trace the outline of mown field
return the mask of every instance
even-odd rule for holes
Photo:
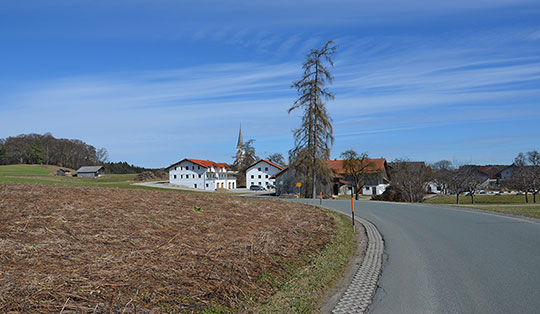
[[[107,174],[97,178],[84,178],[57,176],[53,174],[61,167],[45,165],[4,165],[0,167],[0,182],[31,183],[54,184],[80,186],[96,186],[133,189],[151,190],[155,190],[155,188],[133,185],[135,174]]]
[[[475,196],[475,203],[471,205],[471,196],[460,196],[460,200],[459,204],[456,204],[456,196],[440,195],[426,199],[424,203],[433,204],[446,204],[455,206],[479,209],[492,211],[516,215],[526,216],[536,218],[540,218],[540,198],[537,194],[537,203],[533,204],[533,196],[529,194],[529,204],[525,203],[525,195],[512,195],[508,194],[498,195],[488,195],[484,194]]]
[[[213,194],[175,193],[167,191],[143,191],[97,187],[0,182],[0,313],[46,313],[57,312],[72,313],[166,313],[289,312],[315,312],[325,290],[342,274],[356,243],[348,220],[336,214],[329,214],[310,206],[293,203],[222,196]],[[277,292],[285,295],[276,300]]]

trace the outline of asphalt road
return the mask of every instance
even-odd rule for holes
[[[355,205],[355,214],[374,223],[384,237],[386,258],[381,279],[369,313],[491,313],[540,313],[540,224],[529,221],[482,213],[421,204],[397,204],[381,202],[357,201]],[[323,201],[323,206],[350,213],[350,201]],[[320,201],[307,201],[316,204]]]

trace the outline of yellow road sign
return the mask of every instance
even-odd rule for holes
[[[297,182],[296,185],[296,187],[301,187],[302,186],[302,182]]]

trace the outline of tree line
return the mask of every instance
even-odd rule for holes
[[[107,161],[107,152],[105,148],[96,149],[95,147],[77,139],[55,138],[51,133],[37,134],[32,133],[9,137],[4,139],[0,139],[0,164],[4,165],[15,164],[34,164],[55,165],[68,168],[77,169],[82,166],[102,164]]]
[[[132,165],[125,162],[108,162],[108,151],[104,148],[95,149],[95,147],[77,139],[55,138],[51,133],[39,134],[23,134],[6,138],[0,139],[0,165],[21,164],[31,164],[54,165],[73,169],[77,169],[83,166],[104,165],[106,173],[123,174],[139,173],[153,169],[148,169]]]

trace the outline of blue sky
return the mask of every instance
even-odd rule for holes
[[[302,63],[308,51],[331,39],[338,44],[334,70],[335,82],[330,87],[337,97],[326,105],[334,122],[335,143],[332,150],[332,159],[351,148],[374,157],[406,158],[431,162],[443,159],[482,164],[509,164],[518,153],[540,148],[540,2],[515,0],[465,1],[320,1],[136,1],[0,1],[0,138],[26,133],[51,132],[55,137],[80,139],[97,147],[107,147],[111,159],[149,167],[164,167],[186,157],[232,162],[240,122],[246,139],[255,139],[255,147],[261,158],[276,151],[286,155],[293,144],[292,129],[299,125],[300,112],[286,113],[297,94],[289,85],[300,76]]]

